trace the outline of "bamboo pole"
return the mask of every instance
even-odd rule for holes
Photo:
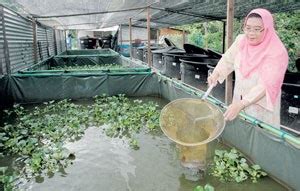
[[[184,47],[186,35],[185,30],[182,31],[182,36],[183,40],[182,43],[183,41],[182,46],[183,47]]]
[[[227,0],[227,12],[226,29],[227,29],[226,38],[227,44],[226,49],[228,49],[231,45],[233,42],[233,28],[234,10],[234,0]],[[231,103],[232,99],[233,86],[232,83],[233,82],[232,77],[232,73],[227,76],[226,81],[225,98],[225,102],[228,106]]]

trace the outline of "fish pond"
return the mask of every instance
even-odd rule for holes
[[[216,156],[209,163],[209,167],[205,173],[194,172],[181,166],[179,158],[178,147],[161,132],[159,125],[159,117],[162,107],[169,102],[160,98],[147,97],[129,98],[121,95],[116,97],[98,96],[92,100],[70,101],[72,100],[53,101],[37,105],[16,105],[10,110],[6,110],[2,115],[0,136],[1,140],[1,156],[0,160],[1,172],[1,187],[5,190],[16,190],[47,191],[51,190],[64,191],[78,190],[91,191],[99,190],[112,191],[190,191],[197,191],[202,189],[198,186],[206,186],[206,190],[223,190],[233,191],[237,190],[254,191],[263,190],[277,191],[289,190],[264,174],[263,170],[256,166],[249,163],[236,151],[216,142]],[[226,171],[220,164],[228,164],[232,162],[231,170]]]

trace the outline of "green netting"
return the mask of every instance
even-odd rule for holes
[[[84,50],[68,50],[57,55],[58,56],[70,56],[74,55],[79,56],[91,55],[95,55],[112,56],[117,55],[119,54],[114,51],[110,49],[86,49]]]
[[[54,57],[55,62],[50,66],[54,67],[61,66],[73,66],[92,65],[115,64],[122,64],[121,56],[116,52],[112,50],[108,49],[92,50],[93,49],[89,50],[69,50],[62,53]]]
[[[159,75],[148,72],[117,72],[113,73],[94,74],[70,73],[65,73],[53,75],[51,73],[39,74],[14,74],[10,76],[6,76],[0,79],[0,88],[1,104],[14,103],[38,103],[46,101],[64,99],[75,99],[90,98],[96,95],[100,95],[104,93],[108,95],[125,94],[129,96],[159,96],[171,101],[180,98],[200,98],[204,92],[189,87],[181,83]],[[271,127],[264,129],[268,125],[255,120],[248,120],[252,118],[241,114],[239,118],[232,122],[228,122],[222,135],[222,140],[227,143],[232,145],[237,148],[245,154],[254,162],[258,164],[270,174],[297,190],[300,190],[299,174],[300,176],[300,165],[299,161],[300,155],[300,149],[299,138],[293,136],[283,131],[276,130],[280,132],[270,131]],[[208,100],[219,107],[223,110],[225,109],[224,104],[215,99],[211,96]]]
[[[71,73],[69,72],[81,73],[79,72],[86,73],[121,72],[146,72],[150,71],[150,68],[142,64],[141,62],[127,58],[110,49],[101,49],[99,50],[69,50],[62,53],[56,56],[51,57],[38,63],[31,66],[23,70],[19,71],[19,73],[27,74],[36,73]]]

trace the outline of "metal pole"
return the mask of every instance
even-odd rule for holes
[[[129,18],[129,38],[130,44],[129,42],[130,50],[129,48],[130,52],[130,57],[131,59],[133,55],[132,54],[132,18]]]
[[[227,31],[226,36],[227,43],[226,50],[230,47],[233,42],[233,28],[234,10],[234,0],[227,0],[227,14],[226,27]],[[231,103],[233,95],[232,96],[233,88],[232,81],[233,83],[232,77],[232,73],[227,76],[226,81],[225,98],[225,102],[228,106]]]
[[[151,63],[151,54],[150,43],[151,45],[150,38],[150,9],[151,8],[147,7],[147,32],[148,36],[147,41],[148,42],[147,53],[148,57],[147,55],[148,59],[148,65],[150,68],[152,64]]]
[[[95,15],[106,14],[110,13],[127,12],[138,10],[141,10],[146,8],[146,6],[142,6],[140,7],[136,7],[125,9],[114,10],[106,11],[95,12],[83,13],[72,14],[58,15],[41,16],[37,15],[33,15],[34,18],[51,18],[56,17],[54,18],[65,17],[71,17],[80,16]]]

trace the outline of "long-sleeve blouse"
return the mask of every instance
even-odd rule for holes
[[[276,104],[272,104],[270,98],[266,94],[266,90],[259,76],[258,71],[254,71],[248,76],[250,77],[245,78],[240,71],[240,60],[239,43],[243,35],[239,35],[229,49],[222,56],[214,71],[219,74],[218,82],[223,83],[228,74],[234,71],[235,73],[235,84],[234,89],[233,102],[239,100],[245,100],[248,104],[244,109],[245,113],[269,124],[276,128],[280,128],[280,109],[281,91],[279,94],[275,103]]]

